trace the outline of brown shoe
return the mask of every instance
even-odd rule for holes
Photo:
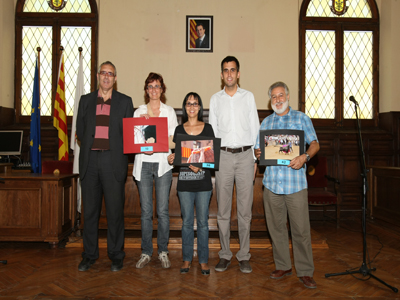
[[[316,283],[313,279],[313,277],[305,276],[301,277],[299,277],[300,281],[304,284],[305,287],[314,289],[315,287],[316,289]]]
[[[292,269],[288,269],[290,270],[277,270],[273,271],[270,275],[270,278],[275,279],[280,279],[284,277],[284,276],[288,276],[292,274]]]

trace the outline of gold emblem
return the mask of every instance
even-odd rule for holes
[[[50,6],[50,8],[56,11],[62,10],[65,7],[67,0],[49,0],[47,1],[49,6]]]
[[[339,16],[344,14],[347,12],[348,6],[346,6],[346,0],[332,0],[331,7],[330,5],[331,10],[334,14]]]

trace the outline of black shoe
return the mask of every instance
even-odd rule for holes
[[[95,263],[96,260],[87,258],[83,258],[78,267],[78,270],[81,271],[86,271],[90,269],[91,265]]]
[[[191,261],[188,268],[181,268],[180,270],[180,274],[184,274],[188,273],[191,266]]]
[[[180,274],[184,274],[188,273],[190,268],[181,268],[180,270]]]
[[[239,261],[240,271],[244,273],[251,273],[252,271],[251,264],[250,266],[249,260],[241,260],[243,261]]]
[[[206,269],[206,270],[201,269],[201,274],[204,275],[210,275],[210,269]]]
[[[231,261],[226,259],[221,258],[218,264],[216,265],[215,270],[215,271],[222,272],[226,270],[227,270],[228,266],[230,265]]]
[[[123,259],[114,259],[113,261],[112,259],[111,271],[115,271],[113,272],[120,271],[122,269],[123,265]]]

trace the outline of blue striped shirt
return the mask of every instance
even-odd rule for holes
[[[307,188],[307,182],[306,178],[305,167],[298,170],[296,170],[286,166],[267,166],[263,178],[263,184],[267,189],[276,194],[293,194]],[[290,106],[289,112],[283,116],[279,116],[275,113],[264,119],[259,130],[285,129],[298,130],[304,130],[304,135],[305,143],[309,144],[313,141],[318,142],[317,136],[310,118],[302,112],[294,110],[293,111]],[[259,133],[255,147],[256,149],[260,148],[259,137]]]

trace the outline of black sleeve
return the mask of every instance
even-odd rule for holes
[[[205,123],[205,127],[204,134],[205,136],[214,137],[215,137],[215,135],[212,127],[209,123]]]
[[[183,125],[178,125],[175,129],[175,130],[173,138],[173,142],[176,143],[176,135],[180,133],[180,134],[184,134],[185,133],[183,129]]]
[[[85,116],[86,110],[85,112],[86,99],[85,95],[82,95],[80,99],[77,117],[76,128],[76,133],[79,140],[82,141],[84,137],[84,130],[85,120]]]
[[[127,96],[128,100],[127,106],[128,105],[127,109],[125,113],[125,118],[129,118],[133,117],[134,108],[132,98]]]

